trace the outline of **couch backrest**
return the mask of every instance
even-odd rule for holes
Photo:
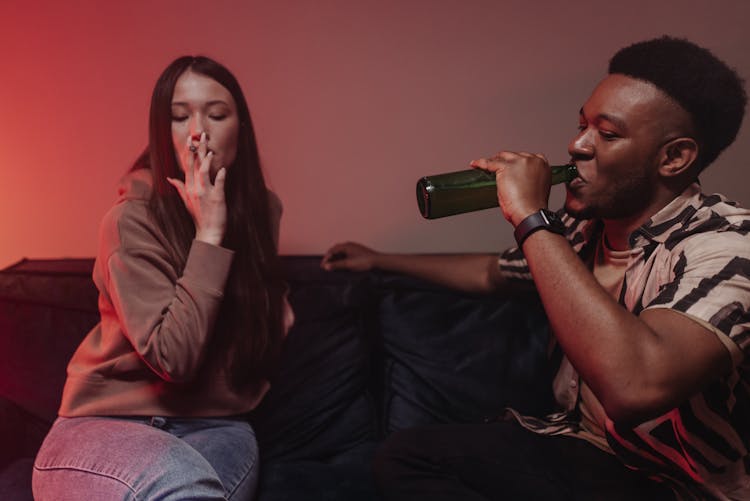
[[[528,412],[540,412],[550,404],[546,349],[548,337],[546,318],[537,300],[506,301],[496,297],[463,294],[400,275],[381,273],[324,272],[319,268],[320,256],[281,256],[297,320],[287,339],[279,374],[266,398],[251,417],[266,461],[330,457],[360,444],[376,441],[392,431],[421,424],[445,422],[475,422],[502,411],[503,406],[511,405]],[[49,424],[56,415],[68,360],[82,338],[98,321],[97,292],[91,279],[93,259],[75,260],[26,260],[0,272],[0,396]]]
[[[424,424],[478,422],[499,416],[508,405],[527,414],[539,415],[549,410],[552,404],[551,371],[547,354],[549,335],[547,318],[537,296],[528,294],[512,300],[490,295],[475,295],[458,292],[408,277],[391,274],[377,274],[375,287],[379,294],[378,308],[383,374],[383,425],[385,433]]]
[[[68,360],[84,336],[98,321],[97,292],[92,280],[93,259],[63,259],[59,260],[24,260],[0,272],[0,396],[12,401],[31,413],[51,422],[57,413]]]
[[[373,338],[377,328],[371,314],[375,311],[368,274],[343,272],[324,272],[319,265],[321,256],[284,256],[282,260],[290,290],[290,302],[297,318],[286,339],[278,377],[272,383],[271,389],[251,417],[265,460],[272,461],[282,457],[286,460],[330,457],[378,438],[377,424],[378,406],[373,402],[371,390],[376,373],[372,368]]]

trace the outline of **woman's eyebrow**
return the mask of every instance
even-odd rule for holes
[[[229,106],[229,105],[226,101],[220,100],[213,100],[205,103],[206,106],[218,105],[222,105]],[[191,104],[189,102],[181,101],[174,101],[170,104],[173,106],[187,106]]]

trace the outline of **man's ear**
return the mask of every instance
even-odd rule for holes
[[[663,159],[659,169],[661,174],[666,177],[674,177],[687,171],[695,162],[698,156],[698,144],[693,138],[687,137],[681,137],[671,140],[663,146]]]

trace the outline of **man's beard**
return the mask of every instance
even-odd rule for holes
[[[565,204],[563,209],[566,214],[571,217],[575,219],[582,220],[593,219],[597,216],[595,215],[596,210],[592,207],[585,207],[579,210],[575,210],[568,207],[568,204]]]
[[[596,201],[592,204],[588,204],[578,209],[571,208],[567,202],[564,205],[564,211],[569,215],[577,219],[617,219],[628,218],[641,211],[653,195],[654,186],[649,180],[642,176],[633,176],[628,179],[619,181],[614,192],[605,199],[603,204]]]

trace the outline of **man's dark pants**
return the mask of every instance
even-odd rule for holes
[[[534,501],[575,500],[659,500],[674,500],[671,490],[625,467],[612,455],[581,439],[562,436],[542,436],[526,430],[513,420],[483,424],[437,425],[400,431],[392,434],[379,450],[374,465],[376,480],[385,498],[389,500],[514,500]]]

